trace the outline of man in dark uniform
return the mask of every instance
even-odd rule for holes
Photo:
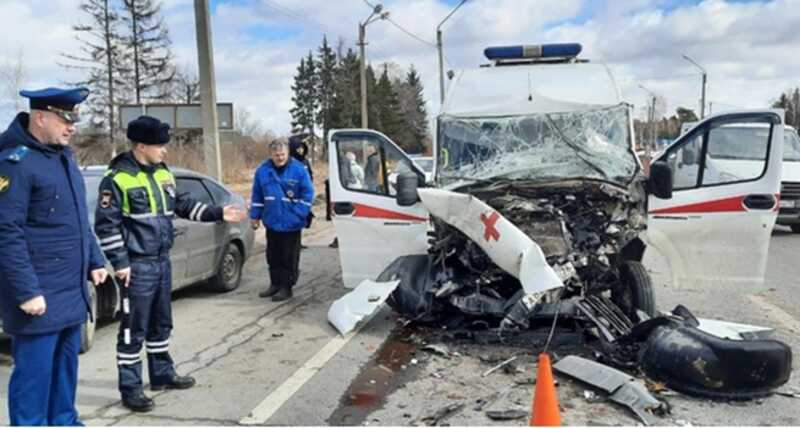
[[[177,188],[175,179],[163,161],[167,151],[166,146],[170,139],[169,126],[152,117],[142,116],[128,124],[127,135],[133,145],[132,150],[121,154],[111,161],[108,171],[100,184],[95,229],[103,251],[115,269],[116,275],[128,290],[130,302],[129,335],[121,322],[117,342],[118,385],[123,405],[135,411],[150,411],[155,403],[143,393],[140,355],[143,343],[146,349],[151,390],[185,389],[194,385],[195,381],[191,376],[178,376],[168,349],[172,328],[171,305],[171,268],[169,252],[173,244],[173,219],[176,215],[193,221],[210,222],[220,221],[239,222],[245,219],[246,213],[231,206],[210,206],[191,199]]]
[[[21,91],[21,95],[30,99],[30,113],[19,113],[9,127],[0,137],[0,312],[5,332],[11,335],[14,366],[9,385],[8,402],[11,425],[81,425],[75,403],[81,326],[86,322],[91,305],[87,279],[101,285],[107,277],[102,254],[88,222],[84,182],[73,153],[68,145],[78,119],[77,105],[87,98],[89,91],[83,88],[68,90],[50,88],[38,91]]]

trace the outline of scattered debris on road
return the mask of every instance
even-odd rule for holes
[[[576,356],[567,356],[552,366],[555,370],[582,381],[600,389],[609,394],[609,400],[628,407],[647,425],[653,425],[658,423],[658,419],[653,416],[656,414],[661,415],[668,412],[668,405],[654,398],[648,391],[644,383],[619,370]]]

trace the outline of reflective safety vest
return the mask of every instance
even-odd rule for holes
[[[141,167],[129,151],[114,158],[100,185],[98,201],[95,218],[95,231],[101,247],[107,258],[117,270],[129,267],[130,257],[145,256],[160,256],[166,257],[173,244],[173,219],[176,215],[193,221],[214,222],[223,218],[222,207],[212,206],[194,200],[186,195],[177,192],[176,181],[167,167],[162,164],[152,169]]]

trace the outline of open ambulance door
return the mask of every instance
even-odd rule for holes
[[[428,213],[420,202],[409,207],[400,207],[396,200],[396,190],[397,178],[401,173],[412,172],[418,175],[421,184],[425,182],[424,174],[387,136],[375,131],[362,129],[332,131],[328,141],[330,200],[332,207],[332,219],[338,240],[343,282],[346,288],[354,288],[365,279],[374,279],[396,258],[406,255],[425,254],[427,250]]]
[[[648,199],[648,227],[646,238],[669,262],[674,287],[693,288],[712,286],[739,287],[755,291],[763,285],[771,233],[778,213],[783,143],[783,112],[777,109],[715,115],[701,122],[677,140],[655,161],[668,163],[673,174],[673,195],[671,199],[659,199],[652,195]]]

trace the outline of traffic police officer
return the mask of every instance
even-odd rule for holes
[[[246,219],[246,213],[231,206],[210,206],[191,199],[177,188],[175,179],[163,161],[169,139],[169,126],[152,117],[142,116],[128,123],[127,136],[133,145],[132,150],[121,154],[111,161],[108,171],[100,184],[95,229],[102,249],[114,268],[117,276],[128,289],[130,302],[129,337],[125,332],[125,327],[121,322],[117,343],[118,385],[123,404],[131,410],[145,412],[154,408],[154,402],[143,393],[140,354],[143,343],[146,349],[151,390],[185,389],[194,385],[195,381],[191,376],[178,376],[168,350],[172,327],[171,304],[171,268],[169,252],[173,244],[173,219],[176,215],[193,221],[210,222],[220,221],[237,222]]]
[[[37,91],[23,91],[19,94],[30,99],[30,113],[19,113],[5,132],[0,135],[0,312],[5,332],[11,335],[14,366],[9,385],[8,402],[11,425],[81,425],[75,403],[79,349],[81,341],[81,326],[86,322],[90,307],[90,296],[87,284],[89,278],[98,286],[107,279],[103,257],[88,220],[84,182],[73,152],[68,145],[78,119],[77,105],[87,98],[89,91],[83,88],[68,90],[50,88]]]

